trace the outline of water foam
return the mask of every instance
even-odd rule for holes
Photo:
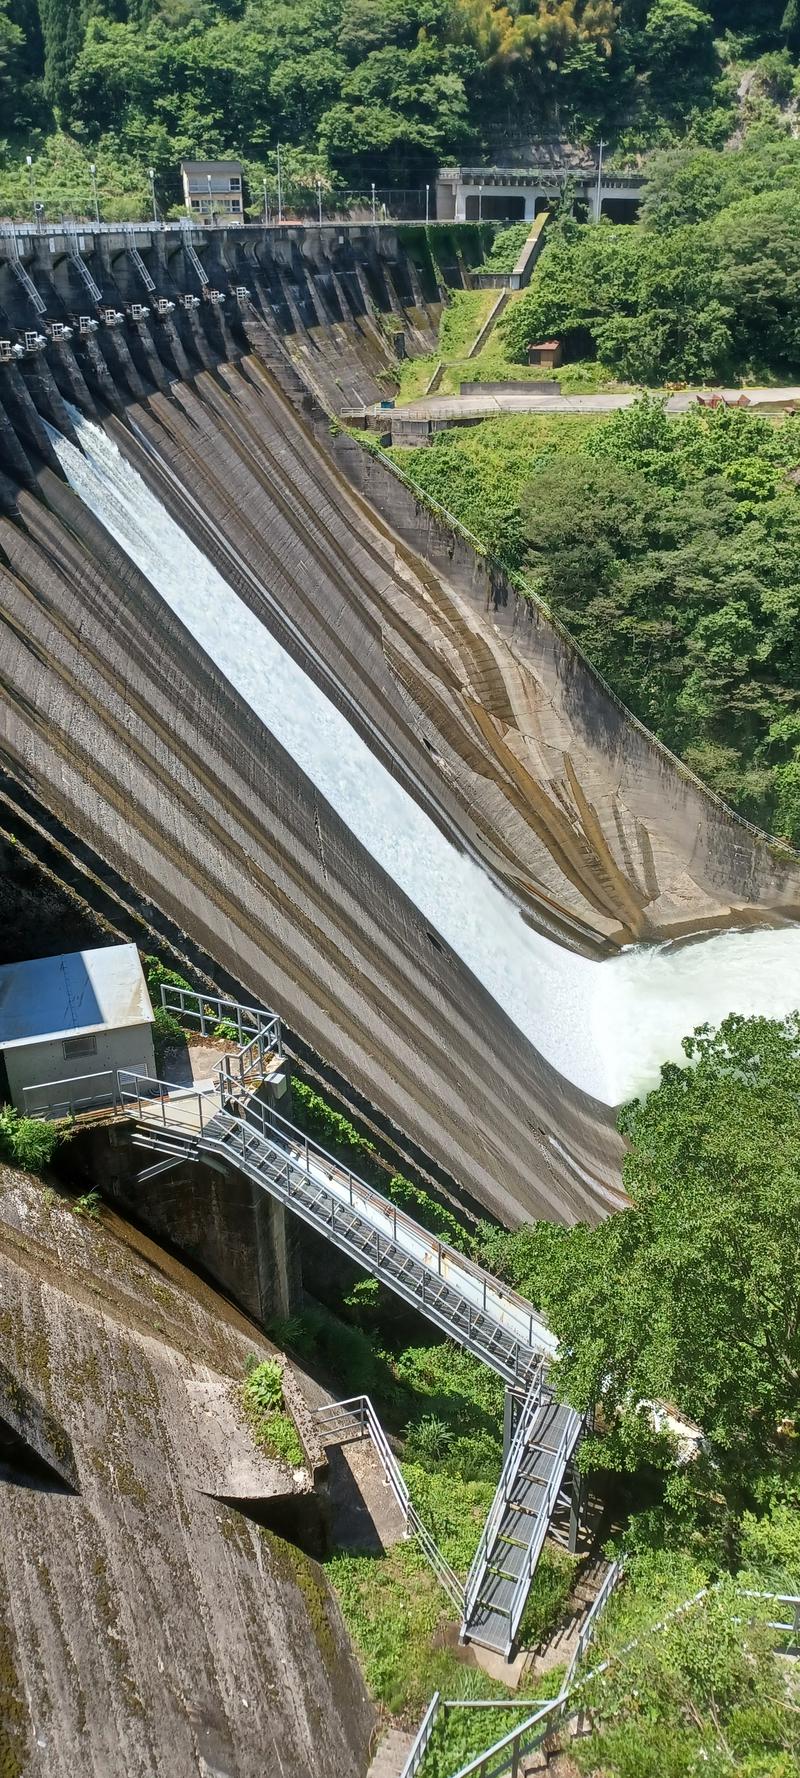
[[[82,451],[56,433],[50,434],[69,483],[165,600],[220,670],[365,846],[543,1055],[568,1080],[612,1106],[655,1084],[662,1061],[681,1058],[681,1038],[701,1021],[716,1022],[732,1010],[781,1017],[800,1003],[800,928],[718,934],[690,946],[636,946],[602,963],[580,958],[529,929],[512,902],[473,861],[458,851],[374,756],[350,724],[283,649],[170,515],[102,429],[73,413]]]

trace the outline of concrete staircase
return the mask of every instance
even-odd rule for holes
[[[383,1735],[368,1770],[367,1778],[400,1778],[409,1753],[416,1738],[414,1732],[391,1728]]]

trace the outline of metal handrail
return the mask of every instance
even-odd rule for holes
[[[243,1100],[237,1126],[243,1158],[246,1154],[245,1130],[254,1130],[266,1144],[278,1149],[287,1169],[287,1195],[291,1196],[292,1174],[297,1174],[306,1186],[320,1184],[331,1200],[330,1227],[334,1229],[337,1207],[360,1215],[359,1203],[384,1215],[390,1227],[384,1234],[367,1213],[364,1218],[374,1235],[375,1265],[380,1265],[382,1241],[403,1251],[420,1270],[419,1288],[411,1297],[449,1332],[460,1325],[467,1342],[479,1341],[486,1355],[509,1381],[528,1383],[542,1366],[542,1353],[530,1345],[517,1326],[505,1324],[501,1318],[504,1308],[516,1315],[516,1305],[490,1275],[469,1264],[455,1249],[449,1249],[292,1125],[276,1111],[259,1100]],[[466,1294],[459,1274],[479,1281],[482,1299],[475,1304]],[[421,1253],[398,1241],[397,1229],[403,1230],[409,1242],[421,1244]],[[347,1191],[347,1198],[341,1201],[330,1183],[336,1178]],[[518,1298],[529,1326],[535,1321],[529,1304]],[[439,1296],[425,1296],[428,1277],[439,1287]],[[446,1316],[441,1313],[442,1292],[448,1292],[457,1302],[448,1302]],[[328,1176],[328,1183],[315,1180],[313,1162]],[[437,1271],[425,1262],[428,1253],[437,1255]],[[493,1308],[489,1297],[496,1298],[497,1308]]]
[[[498,1485],[466,1583],[464,1601],[465,1624],[471,1612],[482,1583],[490,1545],[497,1531],[508,1501],[510,1483],[515,1478],[530,1429],[541,1406],[543,1391],[543,1378],[541,1371],[533,1383],[523,1406],[502,1467]]]
[[[114,1069],[108,1069],[71,1077],[60,1077],[56,1080],[36,1083],[23,1088],[23,1099],[24,1115],[36,1119],[50,1118],[59,1114],[61,1107],[65,1107],[65,1116],[75,1111],[76,1106],[86,1099],[86,1109],[90,1109],[98,1099],[108,1100],[113,1106],[116,1094]],[[85,1086],[87,1082],[103,1080],[109,1083],[108,1090],[98,1094],[82,1095],[69,1093],[62,1099],[50,1099],[46,1104],[30,1107],[29,1096],[58,1089]]]
[[[624,1572],[624,1561],[618,1558],[610,1565],[579,1633],[577,1643],[566,1672],[561,1693],[567,1693],[572,1685],[576,1671],[594,1636],[596,1625],[605,1608],[612,1593],[620,1581]]]
[[[438,1690],[433,1694],[417,1734],[401,1771],[400,1778],[414,1778],[421,1765],[430,1742],[441,1704],[441,1697]]]
[[[213,1035],[216,1026],[225,1021],[236,1025],[239,1044],[246,1047],[255,1035],[271,1040],[270,1045],[278,1054],[282,1051],[280,1017],[272,1012],[246,1005],[229,998],[207,994],[203,992],[162,982],[160,989],[161,1005],[167,1011],[177,1015],[180,1019],[195,1022],[203,1036]]]
[[[525,1737],[562,1705],[563,1700],[559,1697],[545,1703],[521,1724],[509,1731],[490,1747],[458,1769],[452,1778],[501,1778],[501,1774],[511,1769],[515,1773],[520,1758],[532,1749],[547,1731],[542,1730],[526,1741]],[[498,1757],[500,1762],[492,1772],[489,1762]]]
[[[551,1476],[544,1496],[537,1512],[535,1525],[527,1550],[526,1565],[517,1582],[510,1610],[509,1625],[509,1647],[513,1640],[520,1623],[535,1567],[542,1548],[549,1524],[555,1510],[567,1465],[580,1435],[583,1419],[575,1410],[571,1410],[571,1418],[566,1425],[553,1460]]]
[[[458,1610],[463,1607],[463,1586],[452,1567],[444,1556],[415,1508],[403,1476],[369,1396],[363,1394],[343,1401],[325,1404],[316,1411],[319,1419],[333,1418],[353,1422],[358,1428],[361,1435],[369,1437],[382,1465],[387,1481],[404,1516],[407,1528],[420,1544],[440,1583]]]

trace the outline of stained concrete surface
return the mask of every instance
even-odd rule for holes
[[[308,1498],[308,1481],[250,1449],[235,1392],[248,1352],[266,1355],[269,1346],[247,1320],[152,1243],[106,1210],[102,1225],[77,1218],[63,1201],[23,1174],[0,1168],[0,1348],[6,1368],[63,1428],[74,1452],[78,1493],[56,1493],[23,1475],[0,1482],[0,1768],[25,1778],[281,1778],[360,1778],[367,1768],[374,1717],[334,1599],[318,1566],[292,1545],[244,1516],[255,1496],[265,1516]]]

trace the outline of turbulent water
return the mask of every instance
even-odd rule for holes
[[[800,927],[715,935],[690,946],[636,946],[602,963],[581,958],[530,930],[513,904],[474,861],[457,850],[381,764],[344,717],[289,656],[168,513],[102,429],[73,414],[82,452],[54,432],[53,442],[70,484],[123,548],[234,687],[364,845],[548,1061],[570,1081],[609,1105],[618,1104],[656,1082],[662,1061],[681,1058],[680,1039],[701,1021],[716,1022],[732,1010],[782,1016],[800,1003]]]

